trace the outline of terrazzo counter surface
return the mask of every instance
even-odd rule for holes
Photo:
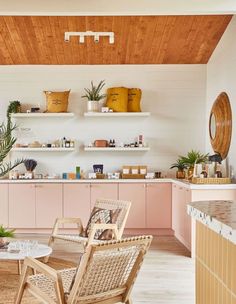
[[[193,202],[188,204],[187,211],[190,216],[195,219],[207,226],[214,231],[235,244],[236,244],[236,202],[223,200],[215,201],[205,201]]]

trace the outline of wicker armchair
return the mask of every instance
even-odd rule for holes
[[[42,263],[32,258],[27,257],[24,262],[24,267],[18,292],[16,297],[15,304],[21,303],[24,291],[27,290],[44,303],[53,304],[77,304],[94,304],[98,303],[103,304],[122,303],[131,304],[131,298],[130,294],[139,270],[142,264],[143,260],[152,240],[152,236],[142,236],[125,239],[109,241],[101,244],[93,244],[88,246],[86,251],[82,258],[78,268],[73,268],[57,271]],[[29,268],[41,273],[34,275],[27,275]]]
[[[81,218],[60,218],[56,219],[51,236],[50,235],[48,246],[53,247],[55,240],[60,240],[68,242],[73,242],[79,244],[78,252],[84,253],[87,246],[93,242],[98,243],[104,241],[96,240],[95,241],[94,237],[97,231],[103,231],[107,229],[113,231],[113,239],[121,239],[123,232],[127,219],[131,205],[131,202],[127,201],[116,200],[106,199],[97,199],[94,208],[98,208],[112,211],[116,210],[120,210],[119,214],[115,220],[111,223],[104,223],[106,222],[98,223],[92,223],[92,228],[89,232],[88,238],[81,236],[85,228],[82,223]],[[60,234],[59,226],[63,224],[73,224],[77,225],[78,234]],[[44,258],[44,262],[48,263],[49,256]]]

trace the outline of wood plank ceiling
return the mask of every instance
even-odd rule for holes
[[[0,16],[0,65],[33,64],[202,64],[207,63],[210,57],[231,19],[231,15],[211,15],[207,16],[95,16],[84,17],[54,16]],[[69,31],[113,31],[115,35],[115,45],[108,44],[108,38],[103,38],[96,44],[92,38],[87,38],[84,44],[78,44],[78,37],[73,37],[69,43],[64,42],[64,32]]]

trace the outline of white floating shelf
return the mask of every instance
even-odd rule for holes
[[[110,112],[106,113],[98,112],[85,112],[84,115],[86,117],[146,117],[150,116],[150,112]]]
[[[73,117],[74,115],[74,113],[12,113],[11,116],[13,118],[34,118],[51,117],[62,117],[60,118],[67,117]]]
[[[112,147],[114,148],[108,147],[100,147],[102,148],[94,147],[84,147],[84,151],[95,152],[99,151],[100,152],[104,151],[109,152],[119,151],[120,152],[140,152],[149,151],[150,149],[150,147],[136,147],[132,148],[128,147],[129,148],[117,147]]]
[[[11,151],[18,152],[70,152],[75,150],[75,148],[45,148],[47,147],[43,148],[32,148],[28,147],[24,148],[16,148],[18,147],[11,149]]]

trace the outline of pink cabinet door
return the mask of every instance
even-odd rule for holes
[[[147,212],[146,210],[147,220],[147,228],[171,228],[172,220],[172,208],[171,197],[172,199],[171,190],[171,183],[160,183],[156,184],[152,183],[148,183],[146,187],[146,204]]]
[[[0,225],[5,225],[3,226],[8,227],[8,184],[0,184]]]
[[[63,200],[63,192],[62,194],[63,185],[61,184],[36,184],[35,187],[36,191],[35,195],[36,199],[36,227],[39,228],[52,228],[56,218],[58,217],[62,217],[62,212],[63,206],[62,208]]]
[[[179,196],[178,200],[179,209],[178,213],[179,227],[179,235],[184,239],[185,239],[186,227],[185,229],[186,223],[186,201],[185,192],[185,188],[178,186],[178,196]]]
[[[122,200],[126,200],[131,201],[131,207],[127,221],[125,228],[146,228],[146,201],[145,203],[146,195],[146,185],[142,183],[132,183],[122,184],[122,182],[119,186],[119,199]]]
[[[187,206],[191,201],[191,190],[189,189],[185,189],[185,231],[184,235],[185,237],[186,243],[188,246],[188,248],[191,248],[191,218],[187,213]]]
[[[91,209],[92,209],[95,203],[96,199],[100,198],[113,199],[118,199],[118,184],[107,184],[103,183],[99,184],[95,183],[93,184],[92,182],[91,187]]]
[[[35,184],[9,184],[9,226],[15,228],[35,228]]]
[[[179,218],[178,201],[178,188],[176,184],[172,184],[172,228],[175,232],[179,230]]]
[[[86,184],[64,184],[64,217],[79,217],[82,221],[84,227],[85,227],[87,223],[90,216],[91,209],[90,206],[90,184],[88,183]],[[65,228],[67,227],[66,225]]]

